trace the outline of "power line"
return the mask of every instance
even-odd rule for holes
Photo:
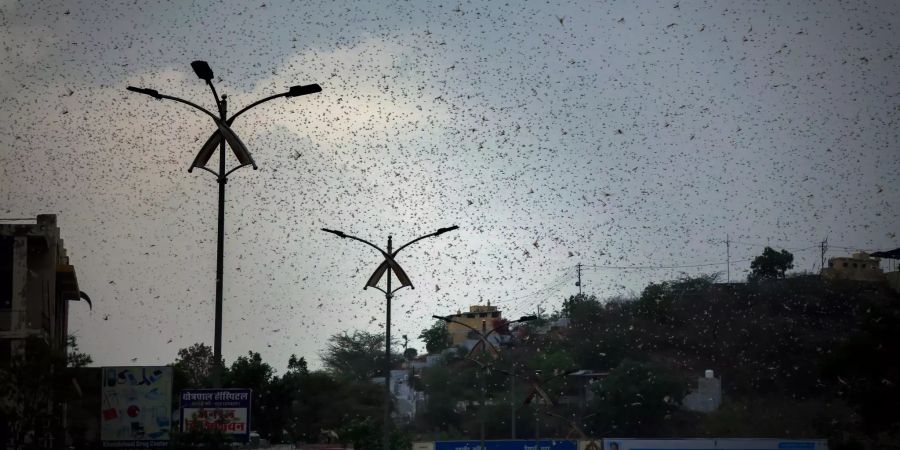
[[[550,286],[546,286],[540,290],[528,295],[520,297],[519,298],[506,301],[507,303],[510,301],[520,300],[526,297],[537,295],[546,294],[542,297],[529,301],[524,302],[524,304],[517,305],[512,311],[518,311],[529,312],[534,307],[546,301],[551,297],[558,294],[559,288],[561,287],[570,281],[570,277],[560,279]]]
[[[598,269],[625,270],[660,270],[669,269],[692,268],[704,267],[721,266],[728,263],[723,262],[719,262],[696,264],[661,266],[618,266],[596,265],[584,265],[583,268]],[[748,258],[735,260],[732,262],[741,262],[752,261],[755,257],[753,258]]]
[[[564,273],[553,280],[547,283],[541,288],[535,291],[526,294],[496,302],[499,305],[508,304],[517,300],[521,300],[530,297],[539,295],[568,281],[571,274],[567,272],[573,267],[567,266]]]

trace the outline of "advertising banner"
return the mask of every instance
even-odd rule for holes
[[[230,436],[235,441],[245,442],[249,441],[250,427],[250,419],[252,391],[248,389],[190,389],[181,391],[180,398],[181,420],[182,430],[186,432],[198,429],[219,430]]]
[[[537,440],[485,440],[485,450],[578,450],[578,442],[574,440],[546,439]],[[436,441],[434,444],[434,450],[480,450],[480,440],[466,440],[464,441]]]
[[[100,435],[104,447],[127,448],[143,448],[166,447],[170,436],[171,422],[171,411],[172,367],[152,366],[150,367],[104,367],[101,371],[101,406]]]
[[[826,441],[817,439],[803,440],[763,439],[631,439],[603,438],[603,450],[696,450],[715,449],[738,450],[828,450]]]

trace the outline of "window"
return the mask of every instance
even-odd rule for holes
[[[13,259],[14,237],[10,236],[2,236],[0,239],[0,310],[9,309],[12,307],[13,281]]]
[[[499,317],[500,313],[498,312],[493,312],[492,314],[491,312],[491,317],[494,318],[495,318]]]
[[[487,317],[487,313],[480,313],[479,316],[480,318],[484,318]]]
[[[11,351],[11,339],[0,339],[0,367],[8,367],[12,356]]]

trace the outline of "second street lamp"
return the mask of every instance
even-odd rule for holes
[[[224,221],[225,186],[229,175],[240,168],[250,166],[255,170],[257,166],[249,151],[230,127],[236,118],[255,106],[280,97],[293,97],[320,92],[322,88],[317,84],[290,87],[288,91],[261,99],[243,108],[229,118],[227,114],[227,95],[219,96],[212,82],[213,72],[205,61],[195,61],[190,64],[198,77],[204,80],[211,90],[218,110],[217,115],[194,103],[177,97],[161,94],[154,89],[140,88],[128,86],[127,90],[147,95],[159,100],[166,99],[176,101],[192,107],[211,117],[217,128],[201,148],[187,171],[191,173],[195,167],[211,173],[215,176],[218,184],[218,217],[217,260],[215,286],[216,292],[214,351],[215,366],[213,376],[213,384],[217,387],[221,387],[221,356],[223,293]],[[226,172],[226,142],[240,163]],[[219,150],[219,158],[218,171],[211,169],[206,166],[217,149]]]
[[[481,372],[479,379],[479,387],[481,399],[479,411],[480,433],[480,450],[485,450],[485,397],[486,395],[484,383],[485,372],[491,368],[471,357],[480,344],[482,353],[488,350],[488,345],[492,350],[492,356],[496,357],[500,353],[497,349],[487,338],[499,328],[494,327],[489,331],[486,330],[486,320],[481,320],[481,331],[463,322],[458,321],[449,316],[443,316],[433,315],[432,317],[443,321],[447,323],[455,323],[470,329],[478,335],[480,341],[470,351],[466,358],[479,365]],[[506,373],[511,376],[511,382],[513,385],[511,388],[511,407],[512,411],[511,415],[512,439],[515,439],[515,402],[514,397],[515,368],[513,365],[511,373],[501,369],[501,372]],[[512,321],[507,322],[507,325],[535,320],[538,318],[533,315],[528,315]]]
[[[434,237],[460,228],[455,226],[441,228],[434,232],[414,239],[393,251],[392,236],[388,236],[387,250],[383,250],[375,244],[355,236],[349,235],[341,231],[322,228],[323,231],[333,234],[341,238],[349,238],[366,244],[377,250],[384,257],[384,261],[378,266],[364,286],[364,290],[370,287],[377,289],[385,294],[386,304],[385,348],[384,376],[385,394],[383,435],[382,449],[386,450],[390,449],[390,426],[391,422],[390,411],[391,404],[390,379],[390,369],[391,365],[390,348],[391,300],[394,294],[405,286],[414,289],[411,281],[405,272],[395,259],[396,255],[406,247],[425,238]],[[392,272],[397,276],[400,286],[392,290]],[[379,280],[386,276],[386,289],[378,287]]]

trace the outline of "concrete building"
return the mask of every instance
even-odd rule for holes
[[[683,408],[691,411],[709,413],[717,410],[722,402],[722,398],[721,379],[715,377],[713,370],[706,370],[704,376],[698,378],[698,386],[696,390],[692,390],[683,400],[682,405]]]
[[[393,418],[399,422],[408,422],[414,419],[417,411],[418,406],[424,399],[424,394],[420,391],[415,390],[411,384],[409,369],[395,369],[391,371],[391,381],[390,390],[393,396],[395,408],[392,413]],[[384,384],[384,377],[375,377],[370,380],[376,384]]]
[[[57,226],[55,215],[39,215],[34,222],[0,223],[0,365],[8,364],[12,356],[25,352],[25,339],[38,338],[55,350],[64,350],[66,343],[69,299],[78,301],[81,297],[74,267],[70,263]]]
[[[449,317],[456,321],[461,322],[477,330],[481,330],[483,322],[487,333],[494,329],[494,325],[502,319],[501,311],[493,305],[492,307],[488,301],[487,305],[471,305],[467,313],[459,312]],[[467,340],[478,339],[477,335],[470,328],[451,321],[448,325],[448,330],[452,339],[452,346],[465,345]]]
[[[68,301],[87,297],[80,293],[74,267],[70,264],[54,215],[40,215],[34,220],[0,220],[0,368],[9,368],[15,359],[22,357],[27,358],[33,351],[65,353],[66,349],[68,313]],[[31,430],[30,434],[19,438],[43,448],[49,448],[63,441],[65,434],[64,406],[53,400],[61,398],[61,393],[51,391],[48,385],[35,391],[24,390],[25,395],[39,395],[46,400],[45,411],[53,418],[52,423],[39,423],[40,430]],[[6,443],[14,428],[11,422],[0,422],[0,444]],[[63,367],[49,367],[52,372]],[[15,401],[8,397],[0,401]],[[42,352],[37,356],[47,356]]]
[[[829,258],[827,268],[823,268],[821,272],[822,277],[828,279],[836,279],[880,282],[885,281],[884,273],[880,267],[880,259],[870,257],[866,252],[858,252],[849,257],[839,257]]]
[[[885,273],[885,277],[887,281],[890,288],[896,292],[900,293],[900,271],[893,271]]]

